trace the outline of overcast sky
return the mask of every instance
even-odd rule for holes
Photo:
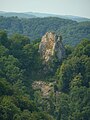
[[[90,0],[0,0],[0,11],[4,11],[17,12],[34,12],[49,13],[64,15],[70,15],[81,16],[90,18]]]

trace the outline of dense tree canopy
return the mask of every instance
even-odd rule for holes
[[[43,62],[39,54],[38,49],[40,40],[37,40],[31,43],[29,38],[25,36],[17,34],[15,34],[10,37],[8,37],[6,32],[4,31],[0,31],[0,120],[89,120],[90,118],[90,41],[86,39],[84,40],[74,48],[70,46],[67,45],[65,48],[66,52],[66,58],[61,62],[57,64],[52,65],[55,70],[54,71],[53,75],[51,74],[44,74],[42,70],[43,66],[42,62]],[[46,97],[42,96],[42,93],[39,88],[39,90],[33,90],[32,87],[32,83],[36,80],[41,80],[41,79],[47,83],[51,84],[52,91],[51,92],[49,97]]]
[[[24,18],[20,19],[17,17],[2,17],[1,15],[0,20],[0,29],[3,29],[7,31],[9,35],[12,35],[13,33],[17,33],[25,35],[29,37],[30,37],[31,40],[36,40],[34,39],[40,38],[48,31],[53,31],[57,33],[58,34],[62,34],[63,38],[63,42],[66,44],[72,45],[74,46],[78,44],[83,38],[87,38],[90,39],[90,23],[89,21],[83,22],[78,23],[78,22],[67,19],[63,19],[54,17],[40,18],[36,18],[26,19]]]

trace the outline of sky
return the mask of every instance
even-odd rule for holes
[[[69,15],[80,16],[90,18],[90,0],[0,0],[0,11],[15,12],[33,12],[48,13],[56,14],[61,15]]]

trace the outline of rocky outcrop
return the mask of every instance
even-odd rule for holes
[[[61,61],[65,56],[65,49],[62,42],[62,37],[55,34],[56,33],[50,32],[48,32],[42,37],[41,42],[39,46],[39,50],[40,54],[43,59],[44,63],[53,62],[53,60],[55,57],[59,60],[57,61]]]
[[[53,90],[53,83],[50,83],[50,84],[43,81],[34,81],[32,85],[32,88],[35,90],[40,90],[42,95],[42,97],[49,97],[50,94]]]

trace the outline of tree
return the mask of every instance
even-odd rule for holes
[[[0,30],[0,44],[6,47],[8,47],[8,43],[9,44],[6,31],[2,30]]]
[[[80,57],[76,57],[78,56],[73,57],[75,56],[68,58],[70,59],[65,60],[60,67],[61,68],[58,68],[57,72],[57,76],[59,80],[58,79],[59,83],[59,89],[63,91],[64,92],[68,92],[70,89],[70,85],[72,80],[79,74],[83,75],[82,76],[82,80],[83,80],[82,82],[83,86],[87,86],[88,88],[89,84],[89,80],[90,76],[89,77],[90,71],[89,73],[90,69],[89,71],[90,61],[89,63],[90,59],[88,56],[83,55]]]
[[[22,72],[19,67],[19,61],[11,55],[7,56],[4,56],[0,58],[0,75],[2,78],[6,78],[9,82],[14,83],[18,80],[21,80],[22,78]]]
[[[4,47],[6,46],[0,45],[0,57],[5,56],[9,54],[9,50],[6,48]]]
[[[79,72],[79,74],[75,76],[73,80],[72,80],[70,84],[70,88],[73,89],[75,87],[81,87],[82,85],[83,79],[82,81],[82,76]]]
[[[70,100],[69,104],[70,108],[69,120],[80,120],[78,119],[83,120],[89,120],[90,106],[90,101],[89,103],[90,95],[90,88],[82,87],[83,86],[79,87],[75,87],[71,90],[70,95]]]
[[[69,107],[69,96],[67,94],[61,93],[60,98],[61,98],[59,102],[59,110],[57,118],[57,120],[68,120],[69,110],[70,112]]]
[[[75,56],[79,56],[79,57],[83,55],[86,55],[90,57],[90,41],[86,39],[85,39],[81,41],[82,42],[78,44],[75,49],[72,55]]]
[[[13,118],[15,114],[19,114],[20,113],[20,109],[18,108],[17,107],[14,103],[12,98],[8,96],[4,96],[1,98],[0,105],[0,119],[3,120],[13,120]]]
[[[21,60],[21,59],[23,55],[22,50],[25,45],[30,43],[30,39],[27,37],[19,34],[15,34],[11,37],[10,38],[9,42],[10,40],[10,49],[9,47],[10,51],[10,55],[11,53],[12,55],[20,60]]]
[[[3,95],[12,95],[13,93],[13,91],[10,83],[5,80],[6,79],[0,78],[0,96]]]
[[[75,49],[71,46],[67,45],[65,47],[66,56],[70,55],[73,51]]]

